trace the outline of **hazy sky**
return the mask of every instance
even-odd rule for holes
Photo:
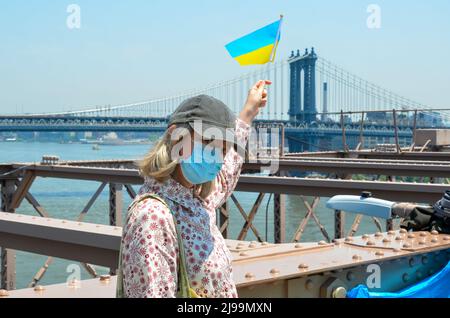
[[[0,113],[70,110],[98,105],[127,103],[160,97],[233,77],[253,69],[240,67],[227,54],[224,45],[234,39],[276,20],[281,12],[285,18],[278,58],[286,58],[292,49],[314,46],[319,55],[364,78],[419,102],[436,107],[450,107],[450,25],[450,1],[446,0],[369,0],[308,0],[228,0],[224,1],[140,0],[119,1],[103,0],[41,0],[0,0]],[[368,29],[366,21],[369,15],[366,8],[373,2],[381,7],[381,29]],[[74,3],[81,7],[81,29],[67,28],[67,6]]]

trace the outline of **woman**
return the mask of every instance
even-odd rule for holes
[[[140,171],[146,180],[128,215],[123,230],[120,273],[124,296],[136,298],[155,297],[160,298],[177,297],[180,286],[180,267],[185,264],[188,285],[200,297],[238,297],[232,274],[231,255],[216,224],[216,209],[220,207],[232,193],[236,185],[244,159],[241,150],[249,138],[251,123],[267,102],[267,92],[264,86],[271,85],[271,81],[259,81],[250,91],[245,105],[238,118],[221,102],[211,97],[203,95],[185,100],[170,118],[168,130],[162,139],[140,163]],[[144,197],[149,194],[157,196]]]

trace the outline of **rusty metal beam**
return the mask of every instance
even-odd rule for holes
[[[241,231],[238,236],[238,240],[245,240],[245,239],[250,228],[252,224],[258,210],[265,196],[265,193],[259,193],[259,194],[252,208],[244,225]]]
[[[398,176],[450,177],[450,161],[423,160],[419,157],[408,160],[400,160],[397,158],[387,159],[342,158],[291,157],[287,157],[280,160],[274,160],[271,162],[272,166],[278,165],[281,171],[311,171],[325,173],[336,173],[337,171],[350,174],[372,174]],[[96,168],[88,167],[66,166],[45,166],[35,165],[25,170],[35,172],[36,176],[88,180],[95,180],[105,182],[129,184],[140,184],[144,181],[139,175],[138,170],[132,169]],[[244,164],[243,170],[259,170],[266,165],[259,162],[250,162]],[[132,196],[133,194],[127,186],[127,190]],[[376,156],[375,152],[368,156]],[[15,167],[21,167],[19,164]],[[388,156],[392,156],[391,152]],[[401,154],[396,157],[404,155]]]
[[[334,217],[335,223],[335,239],[340,239],[344,237],[345,237],[345,212],[338,210],[336,211],[335,212],[335,219]]]
[[[243,208],[233,193],[231,196],[231,198],[232,200],[235,205],[242,216],[244,218],[245,222],[249,222],[251,228],[254,234],[259,241],[262,242],[263,240],[261,236],[255,227],[252,223],[251,221],[250,223],[248,217]]]
[[[75,261],[85,262],[117,269],[118,263],[118,255],[121,237],[121,228],[109,226],[45,218],[0,212],[0,246],[39,254],[52,256]]]
[[[282,194],[275,194],[274,197],[274,243],[286,243],[286,196]]]
[[[443,193],[448,189],[448,185],[409,183],[400,183],[342,180],[310,179],[278,177],[250,176],[245,175],[240,177],[236,191],[266,193],[329,197],[339,194],[353,194],[358,195],[363,191],[371,191],[375,196],[389,200],[428,203],[433,203],[440,199]],[[64,167],[58,166],[36,166],[33,170],[36,176],[75,179],[110,182],[124,184],[142,184],[143,180],[140,176],[138,170],[117,170],[94,168]]]
[[[16,288],[16,255],[14,250],[8,248],[9,246],[0,243],[1,248],[0,255],[0,288],[3,289],[12,290]],[[15,189],[15,182],[18,180],[4,180],[1,184],[0,195],[1,193],[1,209],[9,213],[14,210],[11,209],[11,204]]]
[[[33,170],[27,170],[24,174],[22,179],[15,192],[11,200],[9,211],[13,212],[14,210],[18,208],[28,192],[30,188],[36,177],[36,176]]]
[[[104,181],[99,187],[94,194],[90,199],[86,205],[80,213],[77,219],[77,221],[81,222],[82,221],[84,217],[95,202],[104,189],[106,185],[106,184]]]
[[[345,240],[337,240],[335,244],[304,243],[300,244],[280,244],[252,243],[227,240],[232,256],[234,278],[240,297],[262,297],[266,298],[279,297],[320,297],[319,288],[329,277],[339,277],[348,291],[359,284],[365,284],[367,279],[367,265],[376,263],[382,265],[383,279],[383,291],[393,291],[405,288],[418,278],[418,271],[422,272],[424,278],[440,270],[447,264],[450,257],[450,236],[426,232],[416,233],[415,238],[407,238],[408,234],[397,231],[392,233],[379,234]],[[99,279],[78,281],[77,288],[67,283],[44,287],[36,290],[30,289],[12,291],[4,298],[27,297],[45,298],[50,297],[115,297],[116,280],[114,276],[103,276]],[[405,240],[399,241],[391,239],[399,235]],[[369,240],[376,245],[366,245]]]
[[[218,224],[221,232],[224,238],[227,238],[228,236],[229,216],[229,204],[230,203],[226,202],[218,209],[219,218],[218,219]]]
[[[109,190],[109,216],[110,224],[108,225],[115,226],[122,226],[122,221],[123,199],[123,184],[111,183]]]
[[[311,171],[323,173],[337,173],[335,172],[350,174],[370,174],[400,176],[411,176],[442,177],[446,177],[450,175],[450,162],[422,161],[377,160],[359,159],[339,159],[305,158],[291,158],[280,160],[273,160],[271,163],[272,166],[279,166],[279,170],[284,171]],[[243,169],[254,170],[258,170],[265,166],[260,163],[246,163]]]
[[[330,197],[341,194],[354,195],[360,195],[362,191],[369,191],[376,197],[393,201],[399,201],[425,203],[434,203],[441,198],[443,193],[448,189],[448,185],[409,183],[376,182],[368,181],[337,180],[292,178],[275,177],[241,176],[237,186],[236,191],[249,192],[258,192],[325,197]]]
[[[135,199],[137,195],[135,191],[131,185],[127,184],[125,184],[125,188],[127,192],[130,197],[130,198],[134,200]]]

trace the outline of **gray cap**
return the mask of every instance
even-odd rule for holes
[[[230,109],[221,101],[213,97],[206,95],[201,95],[184,100],[169,118],[168,126],[174,125],[182,125],[189,124],[194,130],[198,134],[207,139],[215,139],[224,140],[229,142],[236,143],[234,133],[236,117]]]

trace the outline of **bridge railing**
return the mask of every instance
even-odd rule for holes
[[[400,162],[396,161],[378,162],[355,162],[350,159],[337,162],[328,158],[308,158],[292,157],[279,160],[280,176],[258,176],[242,175],[235,191],[257,193],[257,199],[249,211],[245,210],[244,206],[235,194],[218,212],[218,225],[225,237],[229,237],[230,215],[233,203],[245,222],[236,238],[245,241],[252,232],[259,242],[266,240],[261,231],[254,223],[256,216],[263,206],[264,197],[273,197],[273,221],[271,225],[266,222],[265,227],[273,226],[274,237],[273,241],[277,243],[291,241],[287,236],[286,219],[286,195],[301,197],[307,212],[294,232],[292,241],[301,241],[306,228],[310,222],[314,222],[326,241],[353,235],[357,232],[362,216],[356,217],[349,231],[345,230],[344,212],[339,211],[335,213],[334,235],[322,224],[316,210],[321,199],[340,194],[359,194],[364,190],[370,191],[377,197],[404,201],[433,203],[439,199],[448,186],[443,184],[388,182],[382,180],[372,181],[351,180],[352,174],[366,174],[367,176],[389,174],[388,178],[394,181],[396,176],[410,177],[437,176],[444,178],[450,178],[449,162],[437,162],[420,165],[415,162]],[[104,162],[63,162],[37,165],[15,164],[0,166],[1,196],[2,200],[0,210],[12,213],[20,213],[22,201],[28,201],[40,217],[47,218],[51,215],[31,193],[30,189],[37,178],[55,178],[71,180],[85,180],[101,183],[81,211],[76,221],[81,223],[104,189],[109,190],[109,225],[121,227],[123,218],[124,206],[124,193],[128,194],[132,200],[136,195],[133,185],[140,185],[143,181],[131,161],[106,161]],[[1,250],[2,288],[15,289],[15,255],[13,250]],[[314,171],[324,174],[326,178],[321,177],[311,178],[300,178],[284,177],[288,172],[299,171]],[[34,286],[40,281],[52,261],[50,256],[31,281],[29,286]],[[249,172],[261,169],[262,164],[254,163],[246,163],[244,169]],[[84,268],[94,277],[98,276],[94,267],[88,264],[83,264]],[[374,219],[378,231],[383,231],[382,221]],[[386,220],[386,230],[392,229],[394,225],[391,220]],[[116,270],[111,268],[112,274]]]

